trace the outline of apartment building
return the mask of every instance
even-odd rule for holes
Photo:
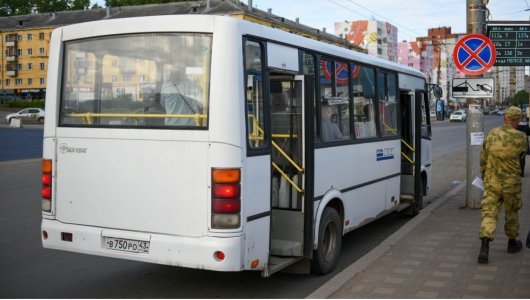
[[[398,28],[390,23],[374,20],[359,20],[357,21],[353,21],[335,22],[335,35],[348,41],[353,44],[358,46],[365,50],[368,54],[391,61],[396,62],[398,61],[398,46],[397,42]]]
[[[416,41],[403,41],[398,44],[398,63],[417,69],[426,74],[427,78],[427,82],[433,83],[433,81],[431,77],[433,72],[434,67],[434,49],[433,45]]]
[[[508,97],[513,96],[518,92],[525,89],[525,66],[498,66],[494,67],[483,76],[487,77],[494,78],[495,85],[494,96],[491,100],[489,104],[493,106],[502,104]]]
[[[0,99],[11,99],[15,98],[36,99],[43,99],[46,91],[46,74],[49,44],[52,28],[50,27],[42,27],[38,28],[28,28],[7,30],[0,32],[0,49],[2,54],[0,58],[0,66],[2,71],[0,73]]]
[[[432,83],[437,84],[442,88],[447,105],[451,106],[458,105],[455,98],[452,95],[452,79],[465,77],[465,75],[457,69],[453,61],[452,55],[457,42],[466,33],[452,33],[451,27],[428,28],[428,35],[425,37],[419,37],[415,40],[423,45],[428,45],[432,47],[433,55],[432,63],[431,67],[426,75]]]

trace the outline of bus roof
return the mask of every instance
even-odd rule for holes
[[[418,70],[393,62],[370,55],[315,40],[273,28],[228,16],[210,15],[165,15],[163,16],[153,16],[104,20],[75,24],[62,27],[64,40],[103,35],[108,35],[108,29],[112,28],[112,34],[118,34],[144,32],[174,32],[175,30],[191,32],[214,32],[216,26],[223,24],[232,24],[237,26],[242,35],[255,36],[285,45],[289,45],[314,51],[325,55],[337,57],[400,72],[418,77],[425,78],[424,74]],[[79,36],[79,32],[87,32],[86,36]],[[146,26],[146,22],[150,22],[154,26]],[[76,37],[69,37],[71,32]]]

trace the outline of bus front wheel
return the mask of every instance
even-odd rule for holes
[[[334,208],[327,207],[323,212],[319,228],[318,239],[318,249],[315,250],[313,254],[312,265],[312,272],[316,274],[326,274],[334,270],[337,264],[341,249],[342,231],[342,223],[338,213]]]

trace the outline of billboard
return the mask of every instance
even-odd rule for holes
[[[496,60],[493,66],[523,66],[530,65],[530,25],[527,21],[527,24],[511,24],[488,25],[487,28],[488,36],[495,46],[496,50]]]

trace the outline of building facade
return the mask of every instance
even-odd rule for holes
[[[360,20],[354,21],[335,22],[335,35],[345,39],[351,43],[360,47],[365,50],[368,54],[391,61],[396,62],[398,61],[398,45],[397,41],[398,31],[397,27],[387,22],[383,22],[375,20]]]
[[[434,56],[433,45],[416,41],[403,41],[398,44],[398,63],[414,68],[421,71],[428,77],[427,81],[433,83],[431,78],[434,67]]]
[[[526,88],[525,85],[525,66],[498,66],[490,69],[490,71],[485,74],[484,77],[494,78],[495,85],[494,96],[490,101],[490,106],[494,106],[501,105],[505,102],[506,98],[513,96],[518,92]]]
[[[49,27],[42,27],[38,28],[29,28],[0,31],[0,49],[2,54],[0,58],[0,67],[2,71],[0,73],[0,100],[14,99],[18,98],[31,99],[44,99],[46,88],[46,73],[50,38],[53,28]]]
[[[465,77],[465,75],[457,69],[453,61],[452,55],[457,42],[464,34],[456,34],[451,32],[451,27],[428,28],[428,35],[425,37],[419,37],[415,40],[423,46],[421,47],[432,47],[432,63],[430,67],[426,67],[425,71],[430,83],[437,84],[442,88],[444,95],[444,99],[448,107],[457,108],[463,106],[464,99],[455,99],[452,95],[452,79]]]

